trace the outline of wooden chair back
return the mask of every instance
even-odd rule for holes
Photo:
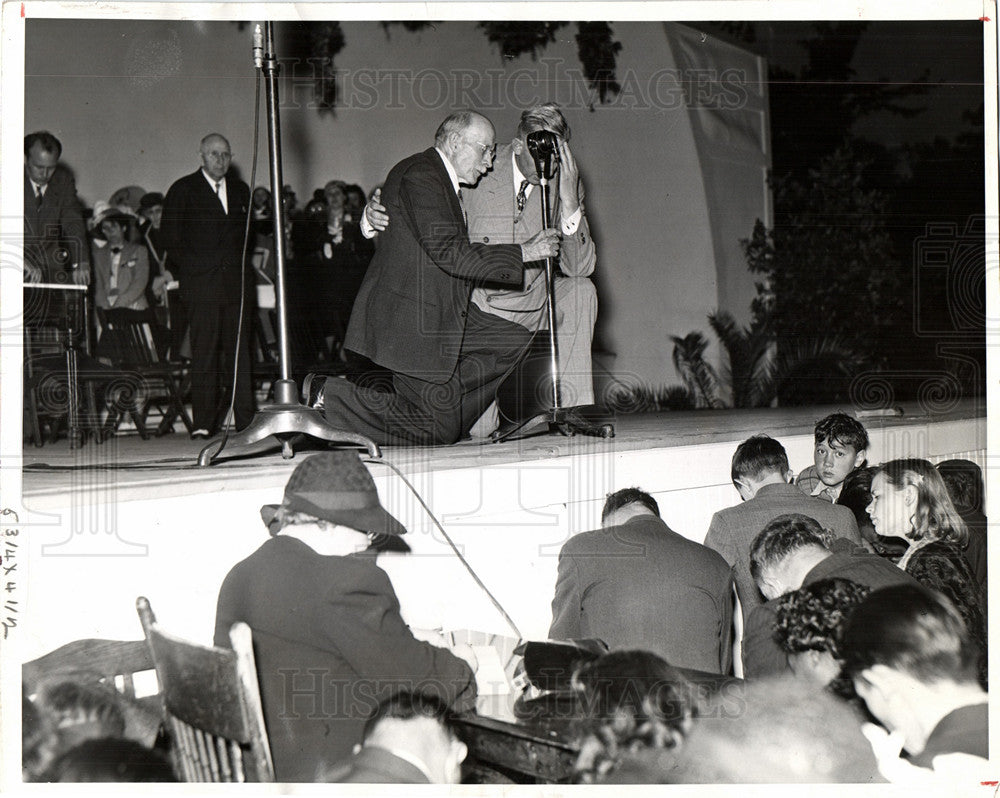
[[[175,637],[159,628],[147,598],[138,597],[137,608],[159,681],[165,721],[172,738],[175,772],[186,782],[274,782],[274,773],[261,705],[250,630],[245,623],[235,623],[230,633],[232,649],[204,646]]]

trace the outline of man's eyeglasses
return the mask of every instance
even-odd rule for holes
[[[476,141],[466,141],[466,143],[479,150],[480,156],[481,158],[485,158],[488,153],[491,159],[495,157],[497,144],[488,145],[484,143]]]

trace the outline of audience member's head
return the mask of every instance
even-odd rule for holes
[[[270,207],[271,193],[266,187],[258,186],[253,190],[252,197],[252,205],[255,212],[270,214],[271,209]]]
[[[984,507],[983,498],[984,494],[982,470],[976,463],[965,459],[952,459],[938,463],[936,467],[946,486],[949,495],[956,510],[961,514],[982,513]]]
[[[324,199],[314,199],[309,200],[304,209],[303,214],[305,219],[316,221],[325,221],[327,216],[328,206]]]
[[[139,215],[148,220],[153,229],[159,229],[162,217],[164,198],[163,194],[159,192],[150,192],[143,195],[139,202],[138,211]]]
[[[814,431],[814,464],[820,480],[828,487],[835,488],[843,483],[848,474],[864,464],[869,443],[867,432],[862,424],[850,416],[843,413],[834,413],[820,420],[816,425]]]
[[[31,704],[34,726],[39,732],[33,743],[30,761],[33,772],[37,774],[48,769],[53,761],[66,751],[89,739],[124,736],[126,721],[119,694],[111,687],[100,682],[87,673],[56,675],[49,681],[41,684]]]
[[[261,516],[272,535],[290,534],[300,538],[322,553],[344,555],[369,548],[409,551],[409,546],[399,537],[407,530],[382,507],[374,481],[356,452],[339,451],[315,454],[305,459],[295,468],[285,488],[281,505],[266,505],[261,508]]]
[[[875,468],[871,487],[872,501],[867,509],[877,533],[885,537],[900,537],[910,541],[939,540],[965,547],[968,540],[967,528],[951,502],[943,479],[931,463],[920,459],[901,459],[888,462]]]
[[[883,780],[878,772],[874,755],[855,715],[847,705],[827,692],[792,677],[747,682],[739,692],[724,691],[705,702],[668,778],[674,783],[863,783]]]
[[[60,783],[103,782],[174,782],[178,781],[168,762],[158,753],[133,740],[117,737],[106,737],[87,740],[61,754],[51,765],[41,780]]]
[[[755,496],[760,487],[767,484],[778,483],[787,483],[791,475],[784,447],[776,440],[766,435],[756,435],[740,443],[733,456],[731,468],[731,479],[743,499],[748,500]]]
[[[653,749],[671,749],[679,745],[690,726],[694,708],[691,686],[678,670],[650,651],[623,650],[610,652],[579,667],[573,676],[573,687],[577,695],[579,711],[577,735],[580,741],[580,752],[575,768],[577,779],[585,783],[601,782],[628,758]]]
[[[363,745],[356,746],[355,753],[363,747],[377,747],[404,754],[409,761],[416,761],[431,783],[444,784],[460,783],[461,766],[467,755],[467,747],[459,738],[452,713],[445,704],[433,696],[401,690],[380,703],[366,724],[363,735]]]
[[[869,467],[860,467],[853,470],[844,480],[836,503],[849,508],[854,515],[863,536],[867,538],[875,534],[867,508],[871,501],[871,495],[870,490],[874,469]],[[867,529],[870,535],[865,535]]]
[[[205,136],[201,141],[199,150],[204,172],[215,181],[220,181],[228,173],[232,159],[231,147],[227,139],[218,133],[212,133]]]
[[[46,131],[40,131],[26,135],[24,139],[24,145],[25,167],[30,180],[41,187],[47,185],[55,171],[58,161],[61,156],[62,146],[58,138]]]
[[[348,184],[344,190],[345,194],[345,199],[344,210],[345,214],[351,221],[360,222],[361,215],[367,200],[364,190],[358,184]]]
[[[652,515],[659,517],[659,511],[658,504],[652,496],[637,487],[622,489],[607,495],[602,511],[602,526],[607,527],[615,526],[623,523],[632,517],[640,515]]]
[[[787,655],[790,667],[795,675],[819,686],[826,686],[835,680],[842,669],[840,641],[846,620],[855,607],[871,592],[869,588],[847,579],[831,578],[818,581],[782,596],[778,602],[774,635],[775,640]]]
[[[336,212],[342,216],[346,203],[346,185],[343,181],[337,180],[330,180],[324,187],[324,197],[331,213]]]
[[[114,206],[100,201],[95,204],[94,214],[90,223],[93,229],[92,233],[95,239],[105,241],[112,246],[121,245],[128,238],[133,225],[137,218],[131,210],[125,207]]]
[[[940,718],[956,707],[972,703],[983,694],[977,680],[979,652],[955,607],[942,594],[914,585],[900,585],[873,592],[857,606],[847,621],[842,638],[842,651],[845,675],[853,679],[856,691],[866,703],[871,713],[890,731],[901,732],[909,753],[918,754],[923,750],[927,737]]]
[[[755,538],[750,547],[750,570],[762,593],[767,599],[772,599],[801,587],[805,575],[817,564],[829,556],[832,534],[810,517],[797,513],[790,513],[778,516],[768,523]]]

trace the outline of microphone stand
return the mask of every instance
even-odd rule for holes
[[[284,232],[285,220],[282,198],[283,184],[277,78],[280,68],[274,53],[273,21],[264,22],[264,42],[262,48],[260,26],[256,26],[254,33],[255,66],[260,68],[265,78],[268,137],[276,271],[277,332],[279,348],[280,378],[274,382],[274,404],[260,408],[246,429],[212,440],[202,449],[198,459],[199,466],[208,466],[223,448],[245,449],[272,435],[281,443],[283,459],[294,457],[293,441],[305,434],[325,441],[348,443],[367,449],[370,457],[381,458],[381,453],[377,444],[365,436],[337,429],[326,420],[321,411],[300,404],[298,386],[291,378],[290,354],[287,330],[287,311],[285,285],[285,270],[286,258]]]
[[[578,433],[611,439],[615,435],[612,416],[608,409],[598,405],[584,405],[566,408],[560,405],[560,377],[558,365],[558,347],[555,309],[555,258],[549,257],[544,259],[546,287],[546,316],[548,324],[549,365],[552,388],[552,405],[548,410],[518,423],[508,429],[499,429],[490,436],[494,443],[508,441],[517,433],[547,422],[549,435],[557,432],[565,436],[572,436]],[[528,146],[540,179],[542,229],[550,228],[550,183],[556,172],[554,151]]]

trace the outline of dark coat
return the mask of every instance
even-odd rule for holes
[[[490,245],[470,243],[461,207],[439,152],[432,148],[401,161],[390,171],[382,190],[382,200],[393,223],[378,238],[375,253],[354,304],[345,346],[389,370],[438,384],[448,381],[458,362],[472,286],[487,283],[519,288],[524,280],[520,246],[512,244]]]
[[[857,547],[853,553],[835,553],[812,568],[803,579],[803,587],[825,579],[836,578],[847,579],[875,590],[901,584],[917,584],[913,578],[890,561]],[[774,639],[779,597],[759,605],[753,609],[746,624],[742,642],[742,652],[744,668],[744,678],[756,678],[783,673],[788,670],[787,656]]]
[[[745,623],[753,608],[764,601],[750,573],[749,554],[752,541],[770,521],[783,514],[800,513],[814,519],[837,537],[843,537],[860,545],[861,539],[856,520],[852,512],[846,507],[832,504],[828,501],[804,495],[798,487],[792,484],[769,484],[761,487],[753,499],[717,512],[713,516],[704,544],[719,552],[735,569],[735,580]]]
[[[185,303],[204,302],[238,304],[240,300],[241,274],[241,259],[247,211],[251,192],[246,184],[230,175],[225,176],[228,214],[201,169],[172,183],[165,198],[160,231],[162,241],[169,255],[171,272],[180,284],[181,296]],[[249,274],[244,287],[248,293],[254,290],[255,281]],[[248,254],[252,252],[252,242],[249,243]]]
[[[942,718],[929,735],[922,753],[909,759],[911,763],[920,767],[932,768],[934,758],[943,755],[958,753],[979,757],[985,759],[989,758],[989,705],[984,694],[982,703],[958,708]]]
[[[612,649],[638,648],[653,651],[675,666],[715,673],[728,673],[731,663],[731,647],[733,600],[731,570],[721,556],[671,530],[659,517],[645,515],[632,518],[620,526],[577,534],[565,543],[559,555],[558,577],[552,605],[553,618],[548,637],[555,639],[599,638]]]
[[[238,620],[251,626],[264,715],[278,781],[313,781],[317,774],[350,755],[355,744],[361,742],[365,721],[378,703],[397,688],[429,692],[461,712],[475,707],[476,685],[470,666],[448,651],[415,639],[400,615],[400,606],[387,574],[375,564],[373,555],[321,556],[300,540],[281,535],[269,540],[229,572],[220,590],[215,627],[215,645],[226,645],[229,629]]]
[[[336,766],[329,772],[323,776],[322,781],[342,783],[390,783],[427,784],[431,783],[423,771],[410,762],[394,754],[389,750],[375,746],[366,746],[348,760]]]
[[[77,197],[75,182],[70,173],[62,167],[57,167],[45,189],[41,206],[37,206],[33,187],[26,172],[23,177],[24,187],[24,223],[25,257],[42,270],[44,282],[62,282],[69,267],[74,262],[83,267],[90,265],[90,255],[87,233],[83,218],[81,205]],[[63,262],[57,255],[57,251],[61,246],[69,250],[69,259]]]

